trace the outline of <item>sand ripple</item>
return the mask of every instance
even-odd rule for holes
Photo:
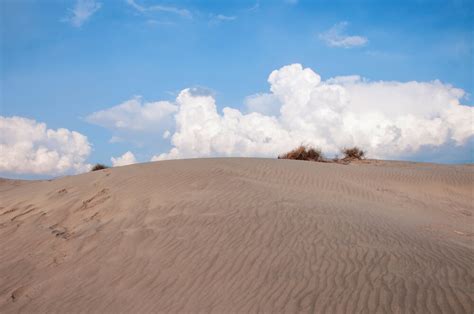
[[[230,159],[204,159],[160,162],[118,168],[48,181],[29,182],[0,180],[0,312],[212,312],[411,313],[472,313],[474,304],[473,203],[474,167],[373,161],[358,164],[344,165],[279,160],[234,158]]]

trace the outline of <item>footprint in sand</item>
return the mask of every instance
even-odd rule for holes
[[[61,226],[55,225],[49,227],[52,231],[51,233],[55,235],[57,237],[58,237],[68,240],[71,235],[71,233],[69,233],[67,228]]]
[[[11,298],[12,302],[14,302],[18,301],[19,298],[24,295],[25,291],[26,291],[26,287],[22,286],[14,290],[11,294]]]
[[[90,208],[103,203],[108,200],[111,196],[109,194],[109,189],[105,188],[104,188],[92,197],[83,202],[82,206],[78,210],[83,210],[89,208]]]

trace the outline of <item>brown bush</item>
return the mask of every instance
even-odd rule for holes
[[[297,148],[289,152],[282,155],[278,156],[278,159],[292,159],[297,160],[318,161],[324,161],[324,158],[322,153],[320,149],[311,147],[312,146],[306,146],[302,145]]]
[[[103,164],[98,163],[94,165],[91,169],[91,171],[96,171],[109,168],[109,167]]]
[[[364,158],[365,158],[366,152],[361,149],[355,146],[351,148],[346,148],[342,149],[342,152],[344,156],[343,160],[353,160],[355,159],[360,160]]]

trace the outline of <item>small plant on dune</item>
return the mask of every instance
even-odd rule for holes
[[[365,158],[366,152],[361,149],[355,146],[351,148],[346,148],[342,149],[342,152],[344,156],[343,160],[360,160]]]
[[[94,165],[91,169],[91,171],[96,171],[109,168],[109,167],[103,164],[98,163]]]
[[[282,155],[278,156],[278,159],[292,159],[297,160],[318,161],[324,161],[324,158],[322,153],[320,149],[311,147],[312,146],[306,146],[302,145],[297,148],[293,150]]]

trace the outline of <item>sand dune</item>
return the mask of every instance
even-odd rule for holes
[[[223,313],[234,312],[409,313],[473,313],[474,300],[473,205],[474,167],[375,161],[346,165],[285,160],[225,158],[157,162],[110,169],[47,181],[0,180],[0,312],[210,312]]]

